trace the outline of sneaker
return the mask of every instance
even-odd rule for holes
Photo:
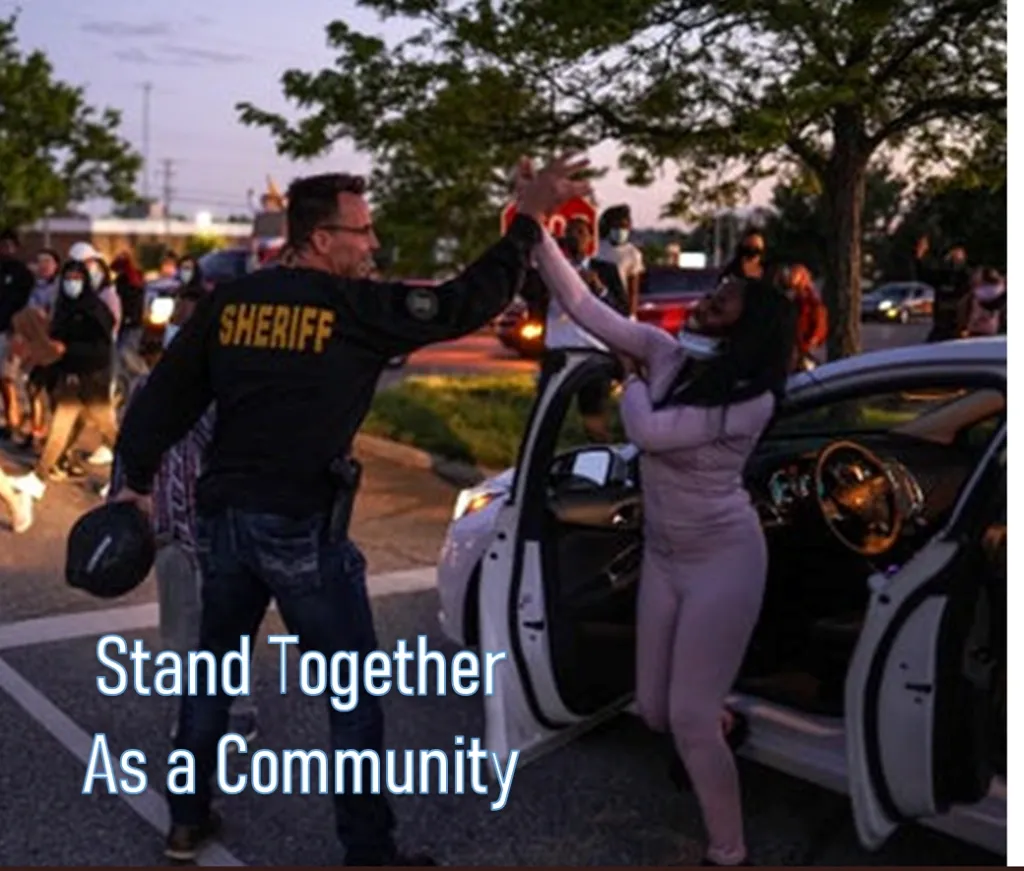
[[[164,853],[167,858],[178,861],[193,861],[203,845],[219,833],[222,826],[221,817],[212,809],[204,822],[198,825],[191,825],[173,824],[166,840]]]
[[[46,484],[37,476],[35,471],[22,476],[11,477],[10,482],[13,489],[20,493],[25,493],[37,501],[42,499],[45,494],[46,488]]]
[[[12,506],[12,521],[13,531],[20,534],[26,532],[31,526],[33,522],[33,503],[32,496],[27,493],[21,492],[16,494]]]
[[[113,461],[113,454],[107,446],[103,445],[90,455],[87,461],[90,465],[98,465],[96,466],[110,465]]]

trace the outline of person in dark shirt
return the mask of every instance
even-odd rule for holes
[[[966,327],[966,298],[971,294],[971,276],[966,250],[961,246],[951,247],[941,262],[935,263],[928,259],[930,243],[927,236],[917,241],[915,249],[916,279],[930,285],[934,292],[933,325],[926,342],[945,341],[961,337]]]
[[[60,358],[47,369],[54,409],[48,436],[33,472],[20,478],[12,478],[12,483],[19,491],[28,493],[35,499],[43,499],[47,482],[56,477],[56,467],[82,424],[87,420],[93,423],[106,446],[112,448],[117,437],[117,428],[110,388],[113,363],[112,357],[114,316],[109,308],[93,289],[91,276],[85,263],[71,260],[66,262],[60,273],[59,289],[50,326],[50,338],[56,342]]]
[[[35,284],[35,277],[18,255],[20,246],[17,233],[9,228],[0,233],[0,397],[5,417],[5,426],[0,429],[0,438],[17,438],[22,422],[22,411],[18,397],[18,380],[20,376],[20,369],[10,347],[13,338],[12,319],[28,302]]]
[[[239,647],[241,636],[255,636],[272,597],[303,650],[317,650],[329,659],[338,651],[356,651],[361,659],[377,647],[361,551],[348,539],[347,520],[358,483],[358,469],[348,457],[352,442],[370,407],[378,379],[390,358],[476,331],[501,312],[521,286],[532,251],[542,238],[540,221],[566,200],[589,193],[589,183],[572,180],[588,163],[560,158],[520,187],[517,198],[518,215],[505,236],[455,278],[434,288],[369,279],[378,242],[361,178],[342,174],[321,175],[294,181],[287,194],[287,228],[292,264],[253,272],[206,295],[169,346],[125,415],[116,451],[123,463],[125,486],[113,496],[148,510],[153,478],[164,452],[180,440],[214,401],[218,410],[214,433],[196,493],[198,547],[203,577],[200,647],[219,657]],[[221,824],[210,804],[218,743],[227,725],[230,697],[200,695],[183,698],[176,747],[192,752],[197,762],[195,794],[168,796],[172,823],[164,853],[171,859],[189,860]],[[385,794],[339,792],[334,796],[337,831],[350,865],[434,865],[430,858],[400,853],[393,838],[394,817]],[[373,751],[383,758],[383,716],[377,698],[361,691],[355,709],[344,713],[329,708],[331,743],[336,750]]]

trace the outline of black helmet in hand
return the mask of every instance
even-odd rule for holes
[[[155,545],[151,527],[147,518],[137,506],[126,502],[110,502],[93,509],[81,516],[74,524],[68,536],[65,575],[68,585],[100,598],[116,598],[129,592],[141,584],[151,570],[155,557]]]

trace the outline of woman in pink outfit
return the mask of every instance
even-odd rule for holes
[[[724,702],[735,681],[760,612],[767,569],[766,545],[759,520],[742,480],[742,469],[769,421],[783,391],[796,334],[796,306],[766,280],[729,277],[698,306],[679,339],[654,326],[633,322],[613,311],[590,293],[547,233],[535,256],[544,282],[576,323],[624,357],[629,371],[619,407],[627,436],[641,451],[644,509],[644,554],[638,600],[636,703],[643,719],[655,732],[670,732],[699,800],[709,839],[704,865],[749,864],[744,837],[737,769],[722,727]]]

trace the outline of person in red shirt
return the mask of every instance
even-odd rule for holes
[[[827,309],[814,286],[810,271],[802,264],[796,264],[781,272],[780,281],[789,291],[798,311],[797,333],[792,366],[793,371],[801,370],[811,358],[813,352],[824,344],[828,337],[829,322]]]

